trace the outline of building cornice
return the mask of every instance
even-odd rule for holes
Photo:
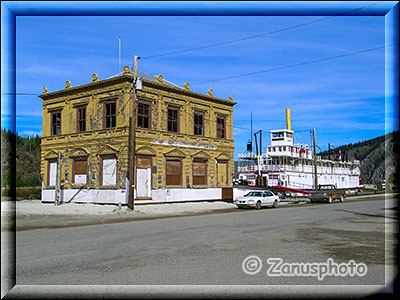
[[[208,95],[203,94],[185,89],[175,87],[156,82],[151,81],[142,79],[142,82],[147,85],[167,91],[171,91],[175,92],[179,94],[186,95],[197,98],[214,102],[220,103],[226,105],[234,106],[234,105],[238,103],[231,101],[233,100],[227,100]]]
[[[86,92],[96,89],[103,86],[108,86],[119,83],[129,82],[133,82],[133,75],[129,73],[103,80],[96,81],[86,84],[74,87],[70,86],[64,89],[49,93],[46,92],[38,96],[41,100],[46,100],[72,95],[79,93]],[[146,79],[142,79],[142,83],[147,86],[152,87],[169,92],[174,92],[178,94],[185,95],[201,99],[226,105],[233,106],[238,103],[231,100],[227,100],[209,95],[207,95],[181,88],[170,86],[163,83],[155,82]]]
[[[97,81],[82,85],[74,87],[65,88],[65,89],[49,93],[44,93],[38,96],[40,99],[44,100],[71,95],[82,92],[86,92],[104,86],[109,86],[114,84],[127,82],[129,81],[133,82],[133,75],[125,74],[120,76],[114,77],[108,79]]]

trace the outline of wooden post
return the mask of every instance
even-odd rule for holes
[[[262,130],[259,131],[260,135],[260,163],[259,167],[260,169],[263,163],[262,154]],[[264,186],[264,179],[263,177],[262,170],[260,170],[261,182],[261,186]]]
[[[60,190],[61,172],[61,151],[58,151],[57,157],[57,161],[56,178],[55,196],[55,205],[59,205],[60,203]]]
[[[130,136],[129,159],[129,191],[128,208],[134,211],[134,203],[135,197],[134,193],[136,186],[136,165],[135,161],[136,157],[135,158],[136,140],[136,124],[137,120],[136,115],[136,109],[137,97],[136,93],[137,71],[137,62],[138,56],[134,56],[134,71],[133,88],[131,94],[131,107],[130,130]]]
[[[316,147],[316,141],[315,132],[315,128],[313,128],[313,144],[314,160],[314,173],[315,185],[314,189],[317,190],[318,186],[317,169],[317,164]]]

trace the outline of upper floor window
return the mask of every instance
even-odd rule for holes
[[[138,104],[138,115],[137,127],[140,128],[150,128],[150,105],[146,103],[140,102]]]
[[[116,126],[116,101],[111,101],[113,102],[108,102],[104,103],[104,128],[112,128]]]
[[[178,132],[179,130],[179,108],[173,107],[168,107],[168,131],[173,132]]]
[[[61,110],[57,110],[59,111],[53,111],[51,114],[51,135],[57,135],[61,134]]]
[[[77,132],[82,132],[86,131],[86,106],[81,106],[83,107],[77,107]]]
[[[217,138],[225,138],[225,118],[220,116],[218,116],[217,119]]]
[[[200,112],[195,112],[194,115],[194,135],[203,136],[204,134],[204,125],[203,118],[204,114]]]

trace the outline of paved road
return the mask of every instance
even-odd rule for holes
[[[119,223],[56,229],[42,229],[16,232],[16,285],[134,285],[148,284],[167,285],[250,285],[305,284],[384,285],[385,247],[385,221],[389,224],[398,221],[393,209],[394,201],[385,201],[383,196],[362,201],[350,201],[343,203],[308,205],[289,209],[238,210],[233,213],[227,213]],[[325,263],[329,257],[336,263],[354,261],[358,264],[365,263],[368,268],[366,276],[341,277],[327,276],[321,282],[315,277],[272,277],[267,275],[267,258],[281,258],[283,262],[312,263],[318,262]],[[251,254],[261,258],[262,267],[256,275],[246,274],[242,268],[242,261]],[[386,238],[392,242],[396,239],[389,233]],[[392,258],[389,254],[386,263],[390,263]]]

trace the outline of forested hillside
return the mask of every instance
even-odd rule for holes
[[[380,180],[386,179],[387,182],[393,182],[395,174],[395,165],[397,162],[397,155],[398,151],[394,148],[399,146],[395,145],[395,141],[399,139],[399,130],[373,139],[352,144],[345,145],[331,149],[330,153],[326,151],[319,154],[326,158],[331,157],[331,159],[339,159],[339,152],[341,152],[342,159],[351,161],[354,160],[359,160],[360,164],[361,178],[363,183],[378,184]],[[386,168],[385,165],[385,152],[386,154]]]
[[[11,132],[10,130],[2,129],[1,134],[1,186],[4,187],[9,186],[12,184],[10,175],[12,166],[15,165],[15,174],[16,172],[15,183],[16,187],[41,186],[40,169],[40,144],[41,140],[39,136],[31,137],[21,137]],[[11,147],[12,143],[15,143],[16,147],[15,148]],[[16,150],[15,156],[11,151]]]

